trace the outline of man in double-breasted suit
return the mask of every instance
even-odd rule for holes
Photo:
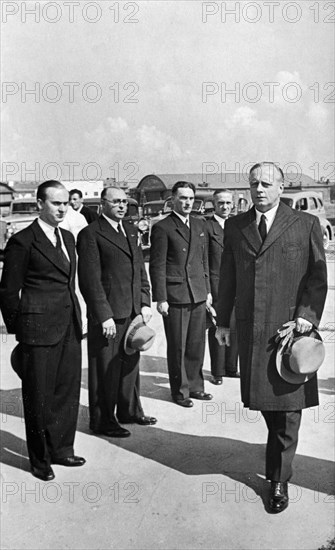
[[[206,226],[207,230],[208,252],[209,273],[211,292],[213,301],[212,306],[216,312],[218,297],[218,291],[221,261],[223,250],[224,228],[225,222],[229,217],[231,213],[233,205],[233,196],[230,190],[217,190],[213,193],[214,215],[207,220]],[[230,322],[230,346],[220,346],[215,336],[216,327],[213,325],[208,327],[208,340],[211,363],[212,384],[221,385],[223,376],[236,378],[240,377],[237,371],[238,354],[236,329],[235,322],[235,312],[233,310]]]
[[[17,355],[20,365],[27,444],[33,476],[48,482],[55,477],[50,464],[60,464],[66,466],[81,466],[86,462],[83,458],[75,456],[73,448],[78,412],[81,374],[81,317],[80,308],[75,292],[75,280],[76,262],[74,238],[70,232],[57,228],[65,215],[68,206],[69,194],[61,183],[51,180],[39,185],[37,192],[37,202],[40,215],[31,225],[11,237],[6,247],[3,272],[0,288],[0,305],[8,332],[15,334],[19,344]]]
[[[141,313],[145,323],[149,322],[152,315],[150,307],[150,288],[146,273],[141,249],[138,245],[138,235],[137,228],[128,222],[122,221],[127,211],[127,198],[123,190],[115,188],[105,188],[102,193],[102,215],[80,232],[77,242],[80,289],[87,305],[88,323],[89,398],[90,418],[90,427],[93,432],[111,437],[126,437],[130,435],[129,431],[121,427],[119,423],[135,423],[143,425],[156,424],[156,418],[144,415],[140,399],[139,376],[139,351],[129,356],[124,349],[124,340],[128,327],[135,316]]]
[[[193,407],[193,402],[191,398],[207,400],[212,399],[211,395],[204,392],[204,383],[202,370],[205,347],[206,313],[206,300],[209,305],[211,300],[208,272],[208,262],[204,221],[190,216],[194,200],[195,188],[193,184],[186,182],[177,182],[172,189],[172,198],[173,212],[164,219],[153,226],[151,238],[150,265],[150,274],[154,299],[157,303],[158,312],[162,314],[167,341],[167,360],[172,398],[178,404],[185,407]]]
[[[287,483],[292,473],[292,462],[296,450],[302,409],[318,405],[317,379],[316,375],[304,384],[290,384],[279,375],[276,368],[276,346],[274,340],[277,331],[286,322],[295,320],[295,330],[299,333],[308,333],[314,327],[318,327],[324,306],[327,289],[327,272],[320,224],[317,217],[293,210],[279,200],[284,186],[283,172],[273,163],[264,162],[256,165],[250,170],[250,189],[254,208],[245,213],[228,220],[225,225],[224,249],[219,288],[218,321],[217,337],[220,342],[229,341],[229,319],[236,297],[236,316],[240,364],[242,400],[245,406],[262,412],[268,428],[268,438],[266,454],[266,478],[271,481],[270,512],[280,512],[288,506]]]

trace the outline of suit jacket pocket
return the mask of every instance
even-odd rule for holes
[[[46,312],[46,306],[42,304],[22,304],[21,306],[20,313],[23,314],[38,313],[42,314]]]
[[[182,283],[184,282],[184,278],[180,276],[167,276],[166,278],[166,282],[167,284]]]

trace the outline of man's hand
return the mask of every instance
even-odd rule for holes
[[[168,313],[169,305],[167,301],[161,301],[157,302],[157,311],[163,316],[168,316]]]
[[[220,346],[224,345],[225,344],[230,347],[230,329],[225,327],[217,327],[216,330],[215,337],[217,340]]]
[[[102,325],[103,335],[108,339],[115,338],[116,334],[116,326],[114,321],[113,318],[110,318],[102,323]]]
[[[311,331],[313,324],[304,318],[298,317],[297,319],[296,317],[295,324],[296,322],[295,330],[300,333],[303,333]]]
[[[143,321],[146,325],[151,320],[152,316],[152,312],[151,308],[147,306],[143,306],[141,309],[142,319],[143,317]]]

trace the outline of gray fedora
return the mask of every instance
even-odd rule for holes
[[[301,384],[306,382],[314,376],[324,361],[325,355],[325,348],[321,337],[317,330],[313,329],[311,332],[294,336],[291,346],[286,347],[283,342],[279,342],[276,358],[276,365],[279,375],[287,382],[294,384]]]
[[[133,320],[129,326],[125,335],[124,344],[124,349],[126,354],[131,355],[139,351],[144,351],[150,348],[154,341],[156,333],[153,329],[144,323],[143,318],[141,314],[138,314]]]

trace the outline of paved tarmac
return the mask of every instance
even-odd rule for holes
[[[142,354],[141,364],[143,401],[145,412],[158,418],[158,425],[151,427],[131,426],[132,437],[122,440],[92,436],[88,429],[88,407],[86,341],[83,342],[84,358],[81,403],[75,447],[76,453],[86,457],[86,466],[74,469],[54,466],[56,478],[50,483],[40,482],[30,474],[26,448],[19,379],[11,369],[9,358],[16,341],[3,330],[1,336],[1,495],[1,548],[14,550],[29,549],[162,549],[166,550],[203,549],[260,549],[317,550],[334,536],[334,421],[335,417],[334,388],[334,254],[330,251],[328,258],[330,288],[321,327],[326,349],[326,359],[319,373],[320,407],[304,410],[293,476],[289,487],[290,503],[289,509],[278,515],[271,515],[265,510],[269,487],[264,478],[264,461],[266,428],[259,412],[244,410],[240,402],[239,380],[226,378],[220,388],[209,383],[209,358],[207,349],[204,367],[206,390],[214,395],[213,401],[205,403],[195,400],[193,409],[184,409],[171,403],[166,364],[166,347],[162,322],[155,310],[152,325],[158,332],[153,348]]]

